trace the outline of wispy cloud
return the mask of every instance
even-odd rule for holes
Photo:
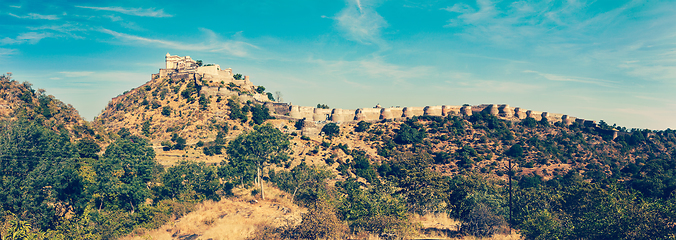
[[[56,20],[61,19],[55,15],[45,15],[34,13],[29,13],[28,15],[22,16],[17,15],[12,13],[7,14],[9,15],[18,18],[27,19],[31,19],[50,20]]]
[[[525,70],[524,73],[534,73],[539,75],[547,79],[552,81],[573,82],[592,84],[607,87],[613,87],[616,82],[607,80],[591,78],[581,77],[577,77],[560,75],[544,73],[539,72],[530,70]]]
[[[448,84],[451,85],[453,90],[456,91],[460,90],[465,91],[487,92],[502,93],[524,93],[531,92],[538,89],[542,89],[542,87],[537,85],[506,81],[497,81],[491,80],[473,79],[471,74],[466,74],[460,73],[458,77],[464,81],[455,80],[453,81],[444,81]]]
[[[0,57],[12,55],[16,53],[16,49],[2,48],[0,48]]]
[[[335,20],[338,27],[344,34],[347,39],[365,44],[375,44],[384,47],[385,43],[381,36],[381,30],[389,25],[375,10],[371,3],[359,0],[348,0],[346,7],[339,12],[333,19]]]
[[[94,74],[94,72],[88,71],[77,71],[73,72],[65,71],[61,71],[63,72],[58,72],[66,77],[81,77],[88,76]]]
[[[77,39],[81,39],[85,38],[74,33],[87,31],[88,30],[84,28],[81,26],[75,24],[67,23],[66,24],[58,25],[47,25],[35,27],[28,27],[28,29],[35,31],[49,30],[65,34],[73,38]]]
[[[433,67],[425,66],[414,66],[406,67],[398,65],[385,62],[379,58],[365,60],[359,61],[358,71],[366,73],[369,77],[376,78],[381,78],[390,79],[394,81],[394,83],[402,83],[408,80],[426,77],[424,76],[430,73],[435,72]]]
[[[241,41],[229,40],[220,40],[219,36],[212,31],[207,29],[200,29],[207,35],[206,42],[196,44],[148,38],[139,36],[122,33],[103,28],[102,27],[99,31],[113,36],[127,42],[172,49],[193,51],[214,52],[222,52],[241,57],[245,57],[249,55],[249,49],[257,49],[258,47],[252,44]]]
[[[342,76],[346,79],[362,79],[361,82],[374,81],[380,81],[398,85],[405,84],[410,80],[424,78],[436,74],[437,70],[433,67],[429,66],[403,66],[386,62],[380,57],[372,57],[365,59],[352,61],[340,60],[333,60],[313,59],[307,60],[311,63],[317,64],[321,68],[323,73]],[[351,85],[354,81],[344,81]],[[358,87],[362,88],[367,85],[361,85]]]
[[[595,39],[595,35],[624,18],[622,14],[637,4],[632,2],[613,9],[598,13],[589,12],[589,3],[582,1],[515,1],[509,4],[487,0],[476,0],[476,8],[463,3],[459,3],[440,9],[454,14],[445,27],[459,29],[459,34],[472,40],[488,41],[502,45],[514,45],[527,46],[534,43],[543,44],[557,44],[563,41],[592,44]]]
[[[146,8],[148,9],[140,8],[134,8],[112,7],[101,7],[81,6],[75,6],[81,8],[97,10],[106,11],[111,11],[120,13],[134,16],[149,17],[173,17],[173,15],[165,13],[163,9],[157,10],[154,8]]]
[[[50,37],[54,34],[48,33],[26,32],[28,33],[23,33],[16,37],[17,38],[13,38],[5,37],[4,39],[0,39],[0,44],[5,45],[20,44],[24,43],[35,44],[44,38]]]

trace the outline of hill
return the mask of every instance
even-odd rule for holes
[[[178,238],[223,237],[222,226],[236,224],[222,214],[241,211],[231,216],[245,225],[238,229],[241,239],[316,239],[365,238],[398,239],[414,237],[521,236],[527,239],[557,238],[600,239],[653,239],[674,237],[676,218],[676,130],[659,131],[624,128],[572,117],[494,104],[392,108],[329,109],[320,103],[316,108],[277,103],[263,87],[253,85],[249,79],[217,65],[200,65],[197,60],[166,54],[166,65],[145,84],[115,97],[91,125],[101,130],[103,154],[87,153],[88,149],[99,149],[97,143],[78,144],[62,148],[65,158],[78,164],[64,164],[74,188],[54,188],[25,181],[26,189],[52,189],[50,196],[78,196],[72,198],[43,200],[43,208],[54,209],[60,215],[37,215],[25,210],[20,215],[49,236],[77,236],[86,233],[93,238],[138,237]],[[24,122],[18,122],[5,132],[38,131],[56,139],[56,135]],[[6,146],[29,140],[20,138],[21,134],[9,134],[0,143]],[[46,117],[39,101],[22,106],[32,106],[34,118]],[[277,222],[290,216],[281,208],[303,213],[300,219]],[[18,85],[13,96],[31,91]],[[37,158],[50,159],[48,153],[33,151]],[[48,168],[25,166],[32,172],[44,172]],[[87,158],[71,158],[74,149]],[[4,217],[5,225],[15,223],[14,217]],[[23,160],[17,156],[10,164],[19,164]],[[11,214],[17,209],[2,205]],[[49,142],[38,142],[53,149]],[[22,173],[12,172],[19,180]]]
[[[20,83],[12,79],[11,73],[0,75],[0,118],[11,121],[19,119],[23,119],[36,122],[50,129],[57,131],[66,130],[72,134],[75,138],[94,137],[97,131],[87,122],[83,120],[77,111],[72,105],[64,103],[57,99],[52,95],[48,95],[44,89],[33,89],[32,84],[28,82]]]
[[[253,86],[247,77],[224,70],[216,69],[217,65],[203,67],[214,71],[208,73],[182,72],[176,71],[168,74],[164,68],[161,74],[154,74],[149,82],[113,98],[99,116],[94,119],[93,125],[107,130],[113,134],[125,128],[129,133],[148,137],[158,153],[157,157],[160,162],[170,165],[183,159],[196,160],[208,162],[219,162],[223,156],[212,156],[215,154],[205,154],[201,151],[195,151],[194,146],[209,143],[207,147],[221,144],[226,139],[232,138],[242,132],[252,128],[252,124],[245,124],[250,117],[252,121],[264,121],[258,117],[269,118],[268,112],[264,112],[254,116],[250,112],[262,110],[262,104],[270,101],[268,96],[262,94],[265,88]],[[239,119],[231,117],[233,108],[236,108]]]

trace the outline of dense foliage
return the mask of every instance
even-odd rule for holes
[[[202,163],[184,162],[164,170],[156,161],[154,152],[145,139],[130,134],[124,129],[117,133],[119,137],[108,146],[103,154],[99,155],[101,148],[95,140],[87,138],[73,142],[68,131],[55,132],[34,122],[21,120],[0,122],[0,147],[3,151],[0,161],[0,221],[4,227],[0,233],[3,237],[9,234],[34,239],[111,239],[127,234],[135,228],[156,228],[168,221],[172,216],[179,217],[189,211],[195,203],[205,199],[217,200],[224,196],[231,195],[232,184],[222,181],[215,166],[209,166]]]

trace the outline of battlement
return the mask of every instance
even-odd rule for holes
[[[339,123],[346,123],[364,121],[370,122],[386,120],[402,120],[418,116],[461,116],[468,117],[478,113],[486,113],[505,120],[519,121],[529,117],[539,121],[545,118],[551,123],[561,122],[564,124],[569,125],[575,122],[590,127],[596,127],[596,121],[580,119],[562,114],[528,110],[519,107],[513,108],[506,104],[483,104],[475,106],[456,106],[450,105],[415,107],[402,107],[383,108],[379,106],[372,108],[343,109],[336,108],[331,110],[304,106],[300,106],[283,103],[269,103],[267,105],[272,114],[290,119],[302,119],[318,123],[332,122]]]

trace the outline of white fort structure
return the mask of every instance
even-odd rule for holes
[[[243,84],[253,86],[246,75],[243,80],[236,80],[231,68],[223,69],[217,64],[210,64],[201,66],[189,56],[182,57],[180,56],[170,55],[168,52],[165,56],[165,63],[166,65],[164,69],[160,69],[158,74],[153,74],[153,78],[162,77],[193,79],[197,79],[217,82],[224,81],[225,83],[239,81],[244,81]]]

